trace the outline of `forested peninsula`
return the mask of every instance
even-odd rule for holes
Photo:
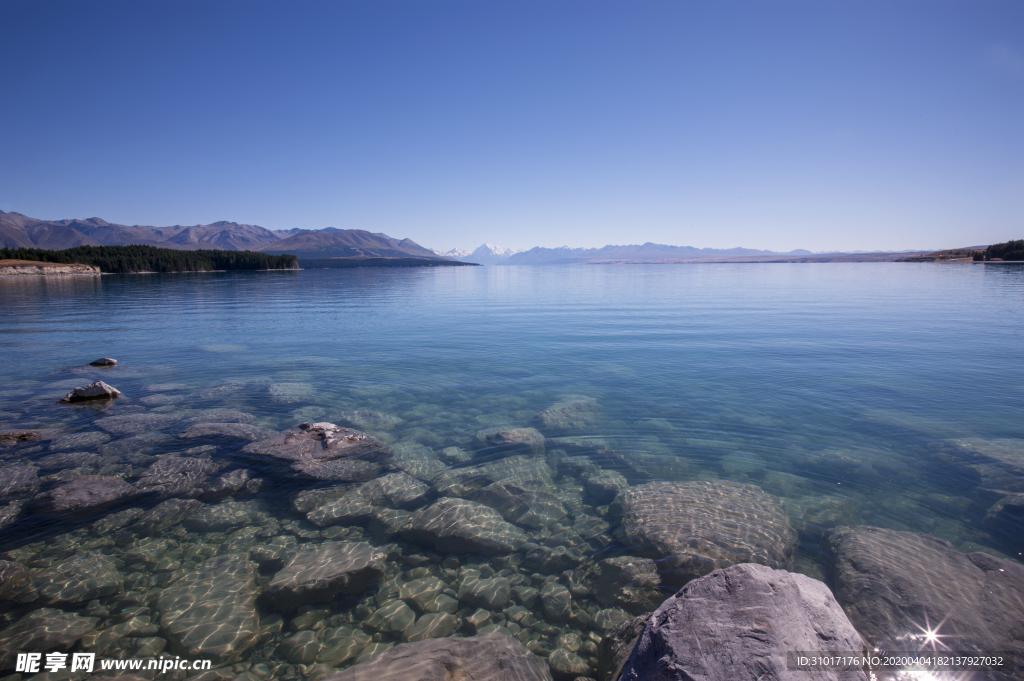
[[[139,245],[122,246],[82,246],[61,250],[52,250],[32,248],[0,248],[0,260],[12,260],[91,265],[98,267],[104,273],[177,272],[193,272],[227,270],[274,270],[299,269],[296,255],[273,255],[250,251],[214,250],[178,250]]]

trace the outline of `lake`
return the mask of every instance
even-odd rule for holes
[[[830,583],[829,533],[838,526],[864,525],[935,535],[958,548],[1020,560],[1021,540],[985,517],[1005,492],[1024,492],[1024,409],[1024,267],[1009,264],[858,264],[721,264],[327,270],[15,279],[0,280],[0,350],[5,358],[0,405],[0,430],[34,429],[42,439],[2,443],[0,462],[23,473],[0,488],[8,504],[0,553],[65,584],[43,601],[108,627],[129,610],[146,622],[107,653],[139,657],[189,648],[188,635],[156,620],[167,604],[196,593],[191,574],[216,557],[248,553],[257,566],[254,582],[264,588],[297,553],[331,542],[364,542],[385,554],[382,582],[366,591],[296,599],[320,626],[311,642],[293,610],[262,598],[235,604],[238,616],[203,653],[223,661],[241,660],[254,678],[300,678],[316,665],[343,668],[409,638],[406,619],[435,623],[447,636],[487,630],[513,634],[540,656],[563,646],[595,672],[603,623],[633,615],[626,597],[611,601],[575,584],[595,562],[645,550],[620,524],[622,495],[657,482],[709,484],[708,490],[754,490],[752,524],[769,503],[791,537],[784,561],[794,570]],[[305,422],[328,422],[366,432],[380,446],[364,459],[370,474],[308,468],[250,445]],[[458,540],[400,529],[414,513],[440,498],[497,508],[506,524]],[[104,505],[64,514],[33,500],[85,474],[121,478],[138,487]],[[363,511],[337,508],[345,492],[389,472],[402,473],[401,502],[380,494]],[[57,404],[67,390],[101,379],[123,393],[110,403]],[[77,586],[69,558],[93,555],[111,587]],[[554,578],[568,584],[575,600],[564,619],[539,595]],[[170,501],[181,505],[181,518],[161,527],[145,524],[147,509]],[[218,495],[210,481],[242,469],[245,483]],[[40,605],[30,600],[1,614],[0,628]],[[196,468],[160,469],[158,462],[172,458],[197,460]],[[111,369],[85,366],[103,355],[119,360]],[[676,587],[663,573],[659,592],[662,598]],[[395,595],[412,582],[424,597]],[[467,505],[458,522],[474,522]],[[306,514],[330,505],[314,522]]]

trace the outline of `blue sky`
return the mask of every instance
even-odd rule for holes
[[[981,2],[723,2],[485,1],[152,2],[0,0],[0,209],[48,219],[98,216],[118,223],[160,225],[235,220],[273,228],[359,228],[407,237],[432,248],[473,247],[487,241],[518,248],[654,242],[705,247],[844,249],[946,248],[1024,237],[1024,3],[1016,0]]]

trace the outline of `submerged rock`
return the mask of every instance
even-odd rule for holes
[[[320,545],[308,547],[300,551],[285,568],[278,572],[265,588],[265,593],[278,609],[288,611],[305,604],[328,601],[339,593],[355,594],[360,593],[383,577],[385,553],[363,542],[344,543],[340,542],[326,542]]]
[[[257,492],[261,485],[261,480],[253,477],[248,469],[237,469],[221,475],[206,484],[202,495],[202,499],[209,502],[218,500],[245,490],[249,492]]]
[[[71,604],[81,603],[121,592],[124,588],[123,578],[112,559],[97,553],[83,552],[53,567],[41,571],[33,580],[33,586],[43,603],[48,605]]]
[[[980,476],[980,487],[984,492],[1001,496],[1011,493],[1024,493],[1024,439],[1000,439],[988,440],[977,438],[968,438],[951,441],[951,445],[967,466],[973,468]]]
[[[825,585],[806,576],[752,564],[741,564],[717,571],[691,582],[657,609],[649,619],[622,672],[622,681],[641,681],[649,679],[727,679],[731,681],[767,681],[795,678],[787,666],[787,651],[814,651],[824,655],[866,651],[865,644]],[[867,680],[866,672],[799,672],[801,678],[820,680]]]
[[[647,623],[653,613],[648,613],[634,618],[623,617],[617,624],[611,626],[602,638],[598,654],[598,678],[602,681],[619,681],[622,669],[629,658]]]
[[[6,443],[38,441],[44,436],[41,431],[33,429],[8,429],[6,430],[0,430],[0,442]]]
[[[461,499],[445,498],[416,513],[407,525],[400,530],[402,537],[410,542],[433,547],[440,553],[476,553],[484,555],[515,552],[527,539],[526,535],[518,528],[503,520],[495,510],[478,503]]]
[[[34,464],[7,464],[0,467],[0,501],[4,501],[23,497],[35,493],[39,488],[40,484],[38,476],[39,468]]]
[[[939,641],[947,640],[949,648],[959,651],[1003,651],[1024,652],[1024,565],[980,553],[962,554],[950,543],[929,535],[862,526],[836,529],[829,540],[836,559],[835,575],[836,595],[854,624],[873,646],[889,650],[919,650],[925,630],[938,627]]]
[[[244,423],[232,422],[203,422],[188,426],[178,437],[185,439],[223,437],[253,442],[267,439],[277,434],[272,430]]]
[[[115,399],[121,396],[121,392],[102,381],[97,381],[91,384],[76,388],[65,395],[60,402],[74,402],[99,399]]]
[[[68,651],[83,635],[95,629],[99,619],[95,617],[85,617],[51,608],[41,608],[28,613],[13,625],[0,632],[0,669],[13,669],[17,652],[37,652],[44,653]]]
[[[203,532],[221,532],[240,526],[257,525],[261,515],[257,503],[252,501],[244,502],[228,501],[213,505],[207,505],[191,514],[184,521],[184,527],[190,531]]]
[[[623,542],[632,555],[655,560],[663,583],[678,588],[690,580],[729,565],[747,562],[778,568],[788,567],[797,538],[779,501],[755,486],[728,482],[700,482],[683,483],[665,482],[649,483],[622,491],[616,498],[615,505],[622,518]]]
[[[329,677],[327,681],[457,681],[553,681],[548,666],[542,659],[535,656],[515,638],[498,633],[491,633],[467,638],[436,638],[398,645],[378,655],[370,661],[358,664]]]
[[[377,439],[355,430],[340,427],[330,423],[304,423],[264,440],[246,446],[243,451],[250,454],[257,454],[293,462],[312,461],[326,461],[344,458],[360,458],[368,460],[377,460],[385,458],[390,453],[390,449]]]
[[[5,601],[28,602],[35,599],[35,595],[29,571],[20,563],[12,561],[0,560],[0,602]]]
[[[334,492],[325,491],[319,496],[326,500],[307,514],[307,518],[313,523],[320,527],[341,523],[348,523],[367,520],[380,507],[398,509],[415,507],[424,501],[429,488],[425,484],[403,472],[392,473],[351,488]],[[297,506],[304,503],[306,497],[296,501]],[[330,498],[338,494],[337,498]]]
[[[628,556],[600,560],[587,575],[588,586],[594,592],[596,600],[603,605],[619,607],[636,616],[654,610],[664,601],[667,595],[658,590],[661,581],[653,560]]]
[[[45,515],[58,515],[67,513],[90,514],[131,498],[141,493],[136,487],[117,477],[90,475],[83,475],[39,495],[32,500],[31,505],[34,512]]]
[[[155,493],[162,497],[171,497],[182,496],[197,497],[203,495],[209,477],[220,470],[220,465],[206,459],[187,457],[163,456],[146,470],[136,483],[136,487],[141,491]]]
[[[171,499],[161,503],[141,515],[131,528],[133,532],[145,536],[158,535],[173,526],[181,522],[203,507],[203,503],[193,499]]]
[[[984,519],[986,525],[992,534],[1003,541],[1011,550],[1020,554],[1024,549],[1024,494],[1019,493],[1004,497],[994,504],[987,512]]]
[[[96,421],[96,425],[109,433],[122,434],[139,434],[158,430],[179,420],[172,414],[154,413],[134,413],[102,418]]]
[[[540,600],[546,619],[553,622],[568,622],[571,618],[571,605],[572,601],[571,594],[567,588],[558,582],[546,582],[540,591]]]
[[[0,507],[0,529],[9,526],[18,520],[25,505],[25,501],[14,501],[6,505]]]
[[[565,508],[555,495],[542,489],[535,489],[509,482],[496,482],[469,494],[468,498],[491,507],[498,511],[506,521],[532,528],[549,527],[557,523],[567,515]]]
[[[477,433],[477,439],[496,451],[489,453],[495,455],[520,451],[524,451],[536,456],[543,456],[545,449],[545,437],[534,428],[509,428],[505,427],[482,430]]]
[[[161,591],[157,601],[161,631],[180,654],[200,658],[211,658],[220,663],[236,661],[241,653],[256,644],[259,638],[259,618],[255,606],[257,593],[256,588],[255,565],[239,554],[226,554],[209,559],[195,570]]]
[[[576,397],[553,405],[539,414],[538,419],[547,430],[565,432],[582,430],[594,424],[597,420],[598,406],[596,400],[586,397]]]
[[[91,366],[103,367],[116,366],[117,364],[117,360],[112,358],[107,357],[103,357],[98,359],[91,362],[90,363]]]

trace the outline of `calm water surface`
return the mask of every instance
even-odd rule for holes
[[[399,451],[458,469],[505,456],[477,436],[493,427],[536,428],[548,438],[546,457],[583,457],[634,486],[653,481],[726,480],[752,484],[778,497],[800,539],[793,567],[817,578],[828,579],[827,532],[837,525],[864,524],[937,535],[961,548],[1017,557],[1018,548],[988,531],[982,516],[995,499],[965,450],[1024,439],[1024,268],[1016,266],[905,264],[716,264],[675,266],[500,267],[149,275],[0,280],[0,349],[5,359],[0,394],[0,429],[47,428],[50,439],[0,449],[6,465],[79,450],[101,456],[77,472],[112,474],[132,481],[159,457],[188,450],[234,469],[243,441],[224,437],[181,439],[183,427],[219,410],[241,411],[252,425],[279,431],[305,421],[330,421],[364,430]],[[88,523],[41,518],[28,506],[0,534],[0,550],[41,570],[63,557],[46,558],[45,545],[76,549],[97,536]],[[315,543],[322,538],[291,505],[298,491],[327,484],[275,474],[250,461],[243,463],[264,485],[243,500],[258,511],[254,521]],[[605,536],[575,549],[589,560],[621,554],[607,504],[588,498],[584,479],[560,475],[556,460],[551,466],[569,514],[608,520]],[[176,559],[186,569],[228,545],[235,549],[269,541],[231,528],[205,533],[178,528]],[[293,679],[309,669],[289,662],[265,639],[242,655],[266,675]],[[55,404],[66,391],[100,377],[124,393],[107,407]],[[123,558],[131,537],[94,546],[136,577],[136,591],[163,589],[160,579]],[[167,421],[135,431],[106,432],[98,419],[135,413],[169,414]],[[569,428],[557,428],[537,417],[550,406],[582,398],[585,414]],[[332,605],[333,625],[358,625],[367,612],[354,600]],[[41,469],[38,494],[75,476],[71,463]],[[394,540],[354,525],[347,537],[381,545]],[[520,637],[545,654],[560,631]],[[115,357],[120,365],[108,371],[82,366],[99,356]],[[415,562],[397,560],[391,571],[401,583]],[[509,616],[494,615],[490,622],[519,633]],[[378,644],[398,641],[398,634],[377,633]],[[430,574],[446,575],[436,556]],[[532,533],[535,543],[558,531]],[[601,608],[583,598],[579,607]]]

